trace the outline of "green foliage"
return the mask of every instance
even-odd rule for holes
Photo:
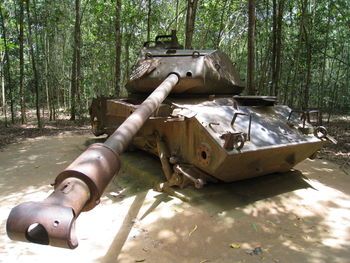
[[[279,101],[301,107],[301,94],[305,86],[307,75],[307,36],[311,45],[312,58],[311,63],[310,107],[321,107],[327,110],[336,109],[349,109],[350,101],[349,81],[350,73],[350,1],[342,0],[327,1],[307,0],[285,0],[282,20],[281,67]],[[73,0],[50,1],[44,0],[31,0],[30,5],[32,19],[33,45],[37,59],[40,76],[40,107],[47,107],[47,86],[49,86],[53,102],[56,106],[66,108],[70,106],[70,83],[75,12]],[[82,76],[80,89],[81,111],[86,112],[90,101],[94,96],[113,95],[114,90],[115,52],[115,10],[116,0],[97,0],[93,1],[82,1],[81,16],[82,46],[80,47]],[[228,53],[244,79],[245,78],[247,61],[247,0],[201,0],[197,10],[193,46],[197,49],[209,49],[218,48]],[[122,80],[125,85],[131,68],[147,36],[148,0],[122,0],[121,28],[122,36]],[[273,7],[273,0],[259,0],[256,7],[256,83],[259,94],[269,95],[271,90],[271,67]],[[176,0],[151,0],[151,40],[158,34],[167,34],[177,26],[179,40],[183,44],[187,1],[179,0],[178,19],[176,19]],[[19,38],[19,10],[18,1],[2,0],[2,12],[7,31],[7,46],[9,51],[13,81],[15,105],[19,105]],[[32,69],[30,65],[29,48],[25,40],[25,99],[28,107],[34,107],[34,90]],[[4,41],[1,33],[0,52],[5,52]],[[24,36],[28,38],[28,27],[24,26]],[[307,4],[304,15],[302,8],[303,2]],[[9,98],[8,88],[5,96]],[[28,19],[25,14],[25,25]]]

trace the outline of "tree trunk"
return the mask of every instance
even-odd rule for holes
[[[38,129],[42,127],[40,115],[39,98],[39,79],[38,72],[36,67],[36,63],[34,50],[32,40],[31,20],[30,11],[30,0],[27,0],[26,3],[28,22],[28,43],[30,48],[30,52],[32,64],[32,68],[34,77],[35,95],[36,94],[35,101],[36,109],[37,121]]]
[[[145,41],[149,42],[150,40],[151,24],[151,0],[148,0],[148,9],[147,24],[147,40]],[[120,13],[120,8],[119,11]],[[119,26],[120,28],[120,25]]]
[[[309,92],[311,84],[312,76],[311,70],[312,62],[312,45],[309,38],[311,38],[310,37],[306,29],[305,28],[305,33],[307,52],[307,59],[306,63],[307,67],[307,71],[306,82],[305,87],[303,93],[303,108],[306,109],[308,108],[309,102]]]
[[[312,28],[312,22],[310,16],[303,25],[303,30],[306,48],[307,53],[306,56],[306,68],[307,66],[306,82],[303,91],[303,98],[302,107],[303,109],[307,109],[309,105],[309,92],[311,84],[312,77],[312,73],[311,69],[312,65],[312,42],[309,30],[309,28]],[[307,10],[308,0],[304,0],[304,9]]]
[[[188,0],[187,11],[186,20],[185,39],[185,49],[191,49],[192,47],[192,41],[193,37],[194,29],[196,14],[197,7],[198,3],[198,0]]]
[[[80,0],[75,0],[75,23],[74,34],[73,55],[72,64],[71,85],[71,116],[70,120],[75,120],[76,118],[77,99],[76,96],[78,92],[79,88],[80,69],[80,65],[78,66],[80,63],[80,9]]]
[[[81,82],[82,78],[81,73],[81,48],[82,44],[81,29],[81,21],[82,17],[80,15],[80,0],[79,1],[79,21],[77,29],[77,38],[76,49],[77,49],[76,58],[76,98],[77,112],[79,116],[82,112],[83,107],[82,104],[81,96],[83,93]]]
[[[2,30],[2,34],[4,45],[5,57],[6,63],[4,63],[4,77],[6,81],[6,87],[9,91],[10,99],[11,119],[12,124],[16,123],[15,122],[15,118],[13,94],[13,89],[11,72],[10,65],[10,60],[9,51],[7,43],[6,30],[4,18],[2,11],[2,5],[0,1],[0,14]]]
[[[218,36],[217,36],[215,48],[218,49],[220,45],[222,36],[224,31],[224,21],[225,13],[229,11],[227,9],[226,5],[227,7],[227,2],[229,1],[225,0],[224,1],[224,3],[221,16],[220,22],[220,26]]]
[[[19,1],[20,7],[19,26],[20,30],[19,37],[19,45],[20,73],[20,84],[19,82],[20,90],[20,97],[21,117],[21,122],[23,125],[26,121],[26,117],[25,102],[24,94],[25,94],[23,82],[24,80],[24,29],[24,10],[23,1]]]
[[[179,14],[179,0],[176,0],[176,13],[175,26],[175,30],[178,31],[178,24],[179,18],[178,20]]]
[[[116,5],[115,14],[116,18],[115,23],[115,53],[116,51],[115,58],[115,94],[118,98],[120,96],[121,86],[121,64],[120,66],[121,60],[121,49],[122,45],[121,28],[121,14],[122,0],[116,0]]]
[[[327,86],[326,86],[328,90],[330,99],[328,102],[328,114],[327,123],[329,123],[331,115],[335,112],[334,111],[336,105],[339,80],[341,65],[342,61],[337,60],[335,56],[332,62],[331,69],[331,70],[329,74],[329,78]],[[345,57],[344,50],[346,41],[343,41],[341,46],[341,50],[339,50],[335,49],[336,53],[341,57]],[[338,61],[338,67],[336,66],[335,65],[335,61]],[[335,78],[333,77],[334,75],[333,70],[336,70]],[[333,78],[333,82],[332,84],[332,80]]]
[[[1,78],[2,96],[2,108],[5,120],[5,127],[7,127],[7,110],[5,90],[5,82],[4,61],[4,57],[5,57],[3,52],[1,52]]]
[[[293,106],[295,101],[296,101],[296,97],[295,95],[296,93],[299,99],[298,103],[300,107],[300,90],[301,89],[296,89],[296,83],[301,83],[300,79],[298,80],[299,73],[300,69],[300,61],[302,46],[302,42],[303,38],[302,37],[303,33],[304,21],[306,10],[306,8],[302,2],[300,13],[301,11],[301,16],[300,20],[299,29],[298,41],[297,46],[294,57],[295,57],[294,62],[295,69],[292,81],[293,88],[290,89],[289,101],[288,105],[292,107]]]
[[[329,35],[330,31],[329,28],[330,24],[331,16],[330,14],[331,10],[330,6],[328,4],[328,14],[326,32],[325,40],[324,51],[321,68],[321,72],[318,83],[318,88],[317,105],[318,109],[322,111],[323,109],[323,91],[325,82],[326,64],[326,60],[327,56],[326,56],[328,49]],[[322,124],[322,120],[320,117],[319,122],[320,123]],[[320,113],[320,115],[319,118],[321,115]]]
[[[50,49],[49,32],[45,32],[45,81],[46,97],[48,110],[49,116],[49,120],[51,121],[54,119],[53,114],[54,116],[53,109],[52,96],[52,92],[50,78],[50,71],[49,66],[51,61],[50,58],[51,54]]]
[[[275,22],[273,23],[276,28],[275,27],[274,38],[273,36],[274,42],[273,55],[272,62],[273,60],[272,66],[273,64],[272,73],[272,86],[273,94],[278,97],[279,90],[279,86],[281,67],[281,60],[282,38],[282,22],[284,6],[284,0],[279,0],[277,13],[274,12],[274,18]],[[274,6],[275,10],[276,6]]]
[[[271,52],[272,44],[269,37],[266,37],[266,41],[261,46],[260,44],[261,50],[261,66],[259,72],[259,84],[257,85],[258,93],[263,94],[270,94],[268,88],[269,90],[269,86],[267,83],[268,78],[269,80],[270,68],[270,64],[269,64],[271,56]],[[268,19],[270,15],[270,11],[269,0],[265,0],[265,7],[266,11],[265,16],[266,17],[264,21],[265,27],[264,26],[265,31],[261,35],[269,36],[270,32],[270,26],[268,22]],[[263,57],[263,51],[265,47],[265,54]]]
[[[126,40],[124,45],[125,59],[126,66],[125,67],[126,74],[125,74],[127,78],[130,74],[130,48],[131,38],[131,34],[127,34],[126,36]]]
[[[66,92],[70,89],[68,87],[66,90],[66,84],[63,77],[63,83],[62,96],[62,100],[63,106],[65,110],[70,108],[68,104],[69,104],[69,98],[65,95],[69,92]],[[61,55],[62,55],[62,70],[61,68],[62,74],[61,72],[62,76],[66,76],[65,75],[65,65],[64,60],[65,56],[64,56],[66,48],[66,42],[64,41],[63,43]]]
[[[51,36],[52,35],[49,35],[48,44],[48,52],[47,50],[48,57],[47,55],[48,66],[49,72],[48,70],[49,76],[49,99],[51,107],[50,116],[51,120],[56,120],[56,105],[58,99],[59,101],[59,85],[60,87],[59,81],[53,81],[54,74],[53,71],[50,66],[51,64],[55,59],[52,57],[55,51],[54,49],[55,47],[54,41],[55,35]],[[57,67],[55,67],[56,69],[57,71]],[[55,96],[55,92],[56,90],[56,94]]]
[[[335,107],[336,103],[337,91],[339,89],[337,89],[339,77],[340,69],[341,68],[340,65],[337,67],[337,71],[334,85],[331,86],[334,86],[330,89],[331,93],[330,95],[331,99],[330,101],[331,107],[330,105],[328,115],[327,122],[329,124],[331,116],[334,112]]]
[[[255,87],[255,80],[254,82],[255,74],[255,0],[249,0],[248,7],[248,53],[247,74],[247,82],[248,94],[251,95],[255,95],[256,92]]]
[[[272,2],[273,8],[273,12],[272,31],[272,48],[271,67],[271,78],[272,78],[270,90],[270,94],[274,94],[274,86],[276,75],[275,77],[276,59],[276,48],[277,30],[277,5],[276,0],[273,0]]]

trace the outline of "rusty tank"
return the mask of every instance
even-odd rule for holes
[[[93,100],[90,110],[92,128],[95,135],[109,134],[108,139],[103,143],[93,144],[56,177],[53,191],[43,202],[25,202],[12,209],[7,222],[7,232],[10,239],[74,249],[79,244],[74,229],[76,220],[82,211],[88,211],[96,206],[107,185],[118,172],[120,165],[120,155],[131,145],[159,157],[167,186],[185,187],[191,185],[200,188],[207,183],[219,181],[230,182],[268,174],[287,171],[306,158],[313,158],[325,142],[332,139],[324,127],[311,125],[312,115],[318,115],[318,111],[297,111],[283,105],[278,105],[275,96],[241,96],[244,85],[228,56],[224,53],[217,50],[186,50],[178,43],[175,32],[170,35],[158,36],[155,41],[146,43],[133,69],[126,86],[129,93],[128,98],[98,98]]]
[[[329,137],[324,127],[313,127],[310,119],[317,119],[318,111],[297,111],[276,103],[276,97],[268,96],[244,96],[238,95],[244,90],[244,85],[228,56],[217,50],[184,50],[177,42],[176,36],[160,36],[152,43],[146,43],[132,72],[126,87],[129,92],[129,97],[124,99],[100,98],[93,101],[91,109],[91,118],[94,135],[112,134],[116,126],[118,126],[139,107],[140,102],[160,84],[171,72],[179,76],[179,81],[171,93],[150,117],[132,140],[132,145],[149,153],[159,156],[168,184],[183,187],[189,184],[199,187],[209,181],[231,182],[276,172],[285,172],[306,158],[313,157]]]

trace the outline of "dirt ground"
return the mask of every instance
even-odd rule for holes
[[[331,119],[329,123],[325,122],[324,126],[327,128],[329,134],[333,136],[337,140],[338,144],[327,144],[320,152],[319,156],[326,159],[330,160],[338,164],[343,171],[347,173],[350,168],[350,116],[342,115],[344,116],[336,116]],[[350,173],[347,174],[350,175]]]
[[[77,219],[77,234],[79,238],[79,247],[74,250],[69,250],[13,241],[8,239],[5,228],[7,217],[12,207],[24,201],[39,201],[45,198],[51,189],[50,185],[58,173],[63,169],[94,140],[92,135],[86,133],[82,135],[71,131],[62,131],[54,135],[26,139],[18,143],[8,145],[0,150],[0,262],[61,262],[91,262],[98,263],[121,262],[172,262],[200,263],[209,262],[225,263],[262,262],[283,263],[287,262],[330,263],[328,262],[347,263],[350,257],[350,177],[344,172],[344,168],[325,159],[307,160],[296,166],[295,170],[287,173],[271,175],[229,184],[211,184],[200,190],[189,188],[176,191],[189,198],[190,202],[184,202],[177,198],[152,190],[153,183],[161,180],[161,168],[158,160],[142,153],[129,153],[123,156],[123,171],[108,188],[103,196],[101,204],[90,212],[84,213]]]

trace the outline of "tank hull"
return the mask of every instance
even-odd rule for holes
[[[182,99],[170,98],[149,118],[131,142],[135,147],[153,154],[159,156],[159,150],[157,146],[157,134],[163,141],[167,149],[168,160],[173,160],[170,165],[173,169],[176,163],[186,167],[191,166],[197,170],[190,175],[195,178],[200,178],[230,182],[254,177],[276,172],[284,172],[289,170],[298,163],[309,157],[313,157],[327,140],[314,136],[312,125],[303,123],[297,116],[290,116],[291,111],[289,107],[281,105],[240,105],[231,97],[192,99]],[[138,106],[137,100],[127,99],[103,99],[106,111],[100,115],[100,133],[111,134],[117,126],[125,120]],[[243,147],[241,141],[229,143],[227,136],[233,138],[243,138]]]

